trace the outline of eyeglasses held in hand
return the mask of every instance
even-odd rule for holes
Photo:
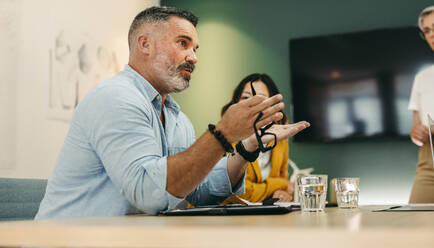
[[[261,152],[265,152],[268,151],[272,149],[276,146],[277,142],[277,136],[273,133],[269,132],[265,132],[270,128],[276,123],[272,122],[268,124],[264,127],[260,127],[258,132],[257,124],[263,115],[263,114],[264,113],[260,112],[253,125],[253,126],[255,133],[256,138],[258,143],[258,147]],[[271,145],[267,147],[267,144],[264,145],[262,142],[262,137],[267,136],[267,135],[271,135],[274,139],[272,140]],[[251,89],[252,91],[252,95],[254,96],[256,95],[256,91],[255,91],[253,86],[253,82],[250,82]]]

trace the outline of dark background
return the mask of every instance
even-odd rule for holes
[[[293,139],[296,141],[319,141],[323,142],[359,140],[374,138],[378,140],[385,138],[404,138],[408,137],[412,124],[412,113],[406,109],[409,99],[412,86],[412,78],[423,67],[434,63],[434,57],[431,50],[418,35],[418,28],[414,27],[382,29],[370,31],[294,39],[290,40],[290,57],[292,102],[294,107],[293,114],[293,121],[309,120],[313,126]],[[336,118],[337,113],[345,119]]]

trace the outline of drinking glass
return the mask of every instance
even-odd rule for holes
[[[358,208],[359,190],[360,178],[337,178],[335,183],[335,187],[336,195],[338,206],[340,208]]]
[[[327,175],[300,175],[297,179],[299,197],[301,209],[304,212],[317,212],[324,211],[325,207],[326,198],[327,192]]]

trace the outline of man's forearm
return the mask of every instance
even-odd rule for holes
[[[166,190],[171,194],[177,197],[183,198],[196,188],[206,177],[213,168],[216,163],[221,159],[225,152],[222,146],[219,142],[210,132],[207,132],[201,136],[193,145],[183,152],[167,158],[167,179]]]

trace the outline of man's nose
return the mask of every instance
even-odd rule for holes
[[[198,61],[196,54],[193,50],[186,56],[185,60],[188,62],[193,63],[191,64],[196,64]]]

